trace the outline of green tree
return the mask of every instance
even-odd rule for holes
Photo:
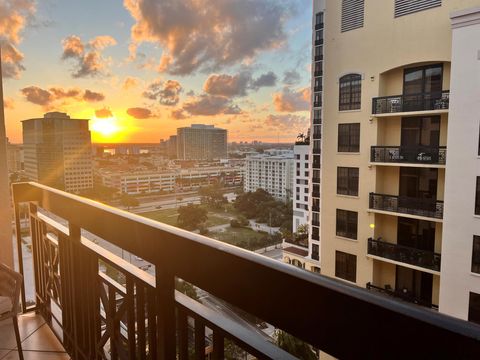
[[[276,344],[281,348],[291,354],[300,359],[307,360],[318,360],[319,357],[310,345],[295,337],[285,332],[280,330],[275,331]]]
[[[135,207],[139,205],[139,202],[137,198],[129,194],[125,193],[124,192],[121,196],[120,200],[120,204],[123,206],[127,207],[127,210],[130,210],[131,207]]]
[[[202,203],[206,204],[213,208],[220,209],[224,204],[228,203],[227,199],[223,195],[222,188],[219,184],[215,184],[210,186],[200,188],[199,193],[202,198]]]
[[[178,213],[177,224],[182,228],[189,230],[197,229],[201,224],[205,223],[208,218],[208,211],[204,208],[198,205],[190,204],[186,206],[182,206],[178,209]]]

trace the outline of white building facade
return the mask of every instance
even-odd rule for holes
[[[263,189],[279,200],[286,200],[292,198],[294,171],[294,154],[292,150],[266,150],[265,153],[252,155],[246,158],[244,185],[244,192],[253,192],[260,188]]]
[[[294,176],[293,209],[293,234],[297,231],[298,227],[302,225],[308,225],[309,214],[308,210],[309,196],[309,143],[299,143],[294,146],[294,159],[295,163]]]

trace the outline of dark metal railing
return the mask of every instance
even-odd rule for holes
[[[373,98],[372,105],[372,113],[374,114],[395,113],[417,111],[440,110],[449,108],[449,90],[439,92],[425,93],[410,95],[401,95],[381,97]]]
[[[424,164],[446,165],[446,154],[447,152],[446,147],[428,147],[392,146],[371,146],[371,162],[390,163],[401,163]]]
[[[384,288],[376,286],[368,282],[365,287],[369,290],[374,290],[381,293],[412,303],[437,310],[438,310],[438,306],[430,302],[423,300],[407,291],[403,291],[394,289],[387,287]]]
[[[315,46],[322,45],[324,43],[324,39],[318,39],[316,40],[315,40],[314,44]]]
[[[369,202],[369,208],[371,209],[421,216],[439,219],[443,219],[443,213],[444,205],[443,201],[427,198],[417,198],[382,194],[370,193]]]
[[[432,251],[428,251],[396,244],[385,242],[378,239],[377,240],[370,238],[368,240],[368,254],[377,256],[396,261],[428,269],[439,272],[440,270],[441,255]]]
[[[208,348],[210,359],[224,359],[225,339],[229,339],[255,357],[265,359],[291,359],[286,352],[278,348],[261,333],[206,307],[199,302],[175,290],[176,277],[182,279],[240,310],[289,333],[338,358],[380,358],[394,350],[398,358],[410,358],[413,352],[419,358],[475,358],[480,348],[480,327],[472,323],[405,305],[333,279],[304,271],[275,260],[196,234],[35,183],[13,184],[13,192],[17,234],[20,234],[19,208],[21,203],[29,203],[36,298],[36,308],[58,335],[72,359],[187,359],[191,356],[203,360]],[[112,252],[111,246],[143,259],[154,267],[155,276],[139,269]],[[20,260],[22,256],[21,236],[17,240]],[[377,344],[367,347],[373,333]],[[103,247],[99,239],[110,244],[110,248]],[[192,339],[192,325],[194,334],[194,346],[188,346]],[[318,324],[329,330],[318,332]]]
[[[319,23],[315,24],[315,30],[319,30],[323,28],[324,27],[324,23],[322,22],[323,23]]]

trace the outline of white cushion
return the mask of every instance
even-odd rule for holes
[[[5,312],[10,312],[12,309],[13,304],[12,303],[10,298],[8,297],[0,296],[0,314],[7,313]]]

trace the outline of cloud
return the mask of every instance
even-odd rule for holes
[[[138,107],[134,107],[136,108],[131,108],[127,109],[127,114],[135,118],[136,119],[146,119],[152,117],[153,114],[152,113],[149,109]]]
[[[309,110],[310,106],[310,90],[309,87],[297,90],[293,90],[289,88],[283,88],[282,93],[273,93],[273,100],[274,106],[276,111],[281,112],[288,112],[305,111]]]
[[[104,100],[105,99],[105,95],[101,93],[95,92],[87,89],[84,94],[82,99],[88,102],[99,102]]]
[[[159,80],[150,84],[147,89],[143,92],[143,96],[151,100],[157,100],[161,105],[171,106],[175,105],[179,102],[180,98],[180,94],[183,90],[182,86],[178,81],[174,80],[168,80],[164,82]]]
[[[257,90],[262,87],[271,86],[275,86],[277,78],[273,72],[269,72],[261,75],[256,80],[252,77],[251,73],[247,71],[243,71],[236,75],[220,74],[212,74],[208,77],[203,86],[203,90],[210,95],[218,95],[228,97],[239,97],[246,96],[248,91],[252,89]]]
[[[223,96],[211,95],[207,94],[203,94],[196,97],[190,99],[183,103],[181,109],[185,113],[191,115],[210,116],[222,114],[237,114],[241,113],[241,109],[237,105],[233,104],[229,98]]]
[[[13,110],[15,107],[15,101],[11,98],[5,97],[4,100],[4,105],[5,109]]]
[[[25,68],[22,63],[24,58],[23,53],[19,51],[17,47],[22,40],[21,35],[26,26],[28,21],[32,18],[36,10],[35,0],[10,0],[8,1],[0,1],[0,45],[2,48],[2,73],[5,78],[18,78],[20,74]]]
[[[98,118],[110,118],[114,116],[111,110],[107,108],[103,108],[95,111],[95,116]]]
[[[292,70],[284,72],[283,83],[286,85],[296,85],[301,81],[301,77],[299,73],[296,70],[292,69]]]
[[[141,42],[152,42],[162,46],[163,52],[158,70],[172,74],[185,75],[199,70],[206,71],[217,70],[229,65],[250,61],[260,52],[281,47],[286,42],[285,24],[294,12],[293,0],[244,0],[240,1],[228,0],[124,0],[124,5],[136,22],[131,29],[132,43],[129,50],[133,59]]]
[[[64,105],[66,101],[70,100],[92,102],[101,101],[105,99],[105,95],[86,89],[88,90],[83,91],[77,88],[72,88],[66,89],[58,87],[50,87],[49,89],[45,89],[35,86],[31,86],[24,88],[20,91],[27,101],[34,104],[42,106],[46,109],[50,109],[55,106]]]
[[[110,46],[116,45],[116,40],[110,36],[98,36],[92,39],[87,43],[83,42],[80,37],[73,35],[66,38],[62,41],[63,50],[62,59],[64,60],[73,59],[75,64],[71,74],[73,78],[93,77],[104,74],[107,68],[108,61],[102,56],[102,50]]]
[[[180,120],[188,118],[189,116],[182,108],[178,109],[172,110],[170,115],[171,117],[172,118],[176,120]]]
[[[302,130],[308,127],[309,123],[309,119],[306,117],[293,114],[284,114],[282,115],[270,115],[264,120],[264,124],[271,128],[283,130],[287,130],[291,132],[293,130]]]
[[[123,86],[122,86],[124,90],[129,90],[138,86],[140,82],[141,81],[137,78],[133,77],[127,77],[124,81]]]
[[[251,88],[253,89],[257,89],[261,87],[271,87],[276,85],[277,80],[277,76],[271,71],[270,72],[263,74],[258,78],[252,81]]]

